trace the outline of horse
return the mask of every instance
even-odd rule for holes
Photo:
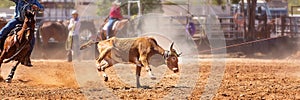
[[[264,23],[259,24],[256,31],[257,31],[256,37],[259,39],[268,38],[270,38],[271,33],[275,31],[275,20],[274,19],[272,20],[265,25]]]
[[[68,35],[67,22],[57,21],[56,22],[50,21],[45,21],[47,22],[43,22],[43,23],[39,28],[39,34],[41,35],[43,47],[47,47],[49,43],[49,39],[52,38],[53,38],[57,41],[59,42],[57,43],[65,43],[66,40]]]
[[[3,63],[7,63],[13,60],[17,61],[16,63],[11,70],[11,71],[6,80],[4,80],[8,83],[10,83],[14,75],[16,69],[20,62],[21,63],[26,63],[26,60],[30,59],[30,52],[31,48],[30,41],[34,38],[35,20],[34,15],[35,17],[35,12],[30,10],[25,10],[25,17],[23,25],[19,30],[16,30],[18,27],[12,30],[6,39],[4,43],[3,50],[1,51],[0,60],[0,69],[2,64]],[[0,79],[3,79],[1,76]],[[33,5],[29,5],[30,7]]]
[[[69,23],[68,21],[59,21],[55,22],[51,21],[46,21],[40,26],[39,31],[40,34],[42,38],[43,42],[43,46],[46,47],[48,46],[48,42],[50,38],[53,38],[60,43],[65,43],[68,36],[68,31],[67,27]],[[82,40],[86,40],[86,38],[91,38],[87,35],[91,35],[95,33],[96,33],[96,29],[94,23],[91,21],[81,21],[80,33],[82,33],[82,36],[80,37]]]
[[[113,26],[112,28],[111,35],[112,33],[111,37],[116,36],[118,31],[124,28],[124,27],[129,21],[129,19],[123,19],[121,20],[115,21]],[[108,25],[108,18],[109,20],[108,16],[104,21],[105,22],[101,24],[99,30],[100,30],[98,35],[101,35],[96,37],[99,38],[101,40],[106,40],[107,33],[106,32]]]

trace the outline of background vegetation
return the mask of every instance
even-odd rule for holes
[[[159,12],[157,13],[163,12],[161,2],[161,0],[141,0],[141,4],[142,8],[141,9],[143,14],[145,14],[151,12]],[[111,3],[115,0],[100,0],[96,3],[99,9],[98,8],[97,14],[101,16],[105,16],[108,15],[111,5]],[[122,13],[127,15],[128,8],[127,3],[128,0],[118,0],[122,2],[122,8],[121,6],[122,12]],[[136,15],[138,12],[138,8],[137,4],[131,4],[131,8],[130,9],[131,15]]]
[[[10,6],[14,6],[14,2],[13,2],[9,0],[1,0],[0,7],[1,8],[9,8]]]
[[[143,13],[156,12],[162,12],[162,9],[161,0],[141,0],[142,4],[142,11]],[[111,3],[115,0],[95,0],[97,1],[96,5],[97,4],[99,9],[97,11],[99,16],[108,15],[110,9]],[[14,3],[9,0],[1,0],[0,7],[1,8],[7,8],[11,6],[14,6]],[[300,6],[300,0],[286,0],[288,3],[289,11],[291,10],[291,6]],[[187,1],[189,0],[165,0],[170,2],[168,2],[164,4],[187,4]],[[222,5],[226,4],[226,0],[213,0],[210,2],[214,5]],[[137,6],[136,4],[131,6],[131,15],[136,14],[137,14]],[[190,3],[193,4],[198,4],[203,0],[190,0]],[[122,12],[125,14],[127,14],[127,4],[122,7]],[[236,4],[241,0],[230,0],[232,4]],[[129,0],[120,0],[123,4],[127,2]],[[270,1],[272,0],[268,0],[266,1]],[[300,11],[298,12],[299,14],[300,12]]]

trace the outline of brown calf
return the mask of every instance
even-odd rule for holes
[[[144,66],[152,80],[157,78],[152,74],[151,69],[149,65],[149,58],[154,55],[157,54],[163,56],[168,67],[168,68],[176,73],[179,71],[178,66],[178,59],[179,55],[173,48],[173,43],[171,44],[170,49],[171,50],[165,50],[157,44],[156,40],[155,39],[150,37],[128,38],[116,38],[114,37],[107,40],[101,41],[100,41],[97,46],[100,53],[97,59],[96,60],[97,67],[99,72],[103,72],[103,75],[105,79],[106,82],[108,79],[107,75],[105,73],[105,69],[119,62],[130,62],[136,64],[136,75],[137,87],[141,87],[139,80],[141,69]],[[86,48],[89,45],[94,44],[90,42],[80,47],[82,49]],[[119,57],[122,60],[118,60]]]

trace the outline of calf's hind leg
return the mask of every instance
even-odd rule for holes
[[[103,60],[102,59],[101,64],[97,64],[97,68],[100,73],[101,71],[104,78],[104,81],[108,81],[108,77],[106,73],[105,74],[105,69],[113,65],[112,61],[110,60]]]
[[[106,68],[112,65],[112,62],[109,60],[105,60],[107,61],[103,60],[111,50],[111,48],[107,48],[103,50],[102,49],[96,61],[98,71],[101,72],[102,70],[103,73],[104,81],[108,81],[108,78],[105,72],[105,68]]]

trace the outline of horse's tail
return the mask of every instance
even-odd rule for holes
[[[80,50],[86,49],[87,48],[91,46],[89,45],[96,44],[100,41],[95,41],[91,40],[87,42],[80,46]]]

